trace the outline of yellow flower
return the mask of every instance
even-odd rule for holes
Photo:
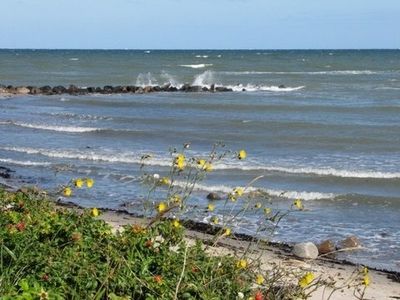
[[[223,235],[226,236],[232,235],[231,234],[231,229],[229,228],[225,228]]]
[[[65,187],[63,191],[63,195],[67,197],[70,197],[72,194],[72,189],[69,187]]]
[[[86,181],[86,185],[88,188],[92,188],[94,184],[94,180],[90,178],[87,178]]]
[[[293,203],[293,205],[299,209],[299,210],[303,210],[304,208],[303,204],[301,199],[296,199]]]
[[[170,201],[176,204],[180,204],[182,201],[181,197],[178,195],[174,195],[170,197]]]
[[[307,287],[315,278],[315,275],[313,273],[309,272],[307,272],[299,281],[299,286],[303,288]]]
[[[215,210],[215,205],[210,203],[209,205],[208,203],[208,211],[212,212],[213,211]]]
[[[370,285],[371,281],[370,276],[367,274],[365,274],[363,280],[362,279],[362,284],[366,286],[366,287]]]
[[[49,298],[49,296],[47,292],[42,288],[41,289],[41,290],[38,294],[40,300],[48,300]]]
[[[79,188],[83,188],[82,187],[84,183],[84,181],[80,178],[79,178],[75,180],[74,183],[75,187]]]
[[[264,213],[265,215],[269,215],[271,212],[272,211],[271,208],[264,208]]]
[[[182,227],[181,226],[181,225],[178,219],[174,219],[172,222],[173,227],[178,228]]]
[[[185,156],[182,154],[178,154],[176,158],[175,159],[174,163],[176,168],[179,170],[183,170],[185,166]]]
[[[239,187],[238,187],[234,189],[233,192],[235,195],[239,196],[239,197],[243,195],[244,191],[243,188]]]
[[[167,177],[162,177],[159,182],[161,183],[159,184],[166,185],[170,185],[171,182],[169,178]]]
[[[245,150],[240,150],[237,157],[238,157],[239,160],[242,160],[246,158],[247,156],[247,154]]]
[[[248,264],[246,260],[244,259],[240,259],[237,263],[236,266],[238,267],[236,268],[243,269],[247,268],[247,264]]]
[[[261,274],[258,274],[256,277],[256,282],[258,285],[262,285],[264,283],[265,279]]]
[[[210,172],[213,171],[213,167],[211,163],[206,163],[204,169],[206,172]]]
[[[257,202],[254,207],[257,209],[261,208],[262,206],[263,205],[259,202]]]
[[[157,209],[159,213],[160,213],[164,212],[167,208],[167,204],[165,202],[161,202],[157,205]]]
[[[230,193],[228,195],[228,199],[232,201],[233,202],[235,202],[237,199],[235,195],[236,194]]]
[[[213,167],[211,163],[205,162],[207,161],[203,159],[199,159],[198,161],[197,159],[197,163],[198,167],[207,172],[211,172],[213,169]]]
[[[362,270],[362,273],[365,275],[367,275],[369,272],[368,268],[366,267],[365,266]]]
[[[96,208],[92,208],[91,212],[91,216],[95,217],[99,216],[99,210]]]
[[[214,224],[218,224],[219,222],[219,221],[218,217],[214,216],[211,218],[211,222]]]

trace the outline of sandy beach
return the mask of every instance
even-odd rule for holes
[[[244,249],[250,249],[251,254],[249,257],[256,260],[260,259],[263,271],[278,267],[295,272],[312,272],[323,279],[334,278],[337,286],[341,286],[349,278],[358,267],[355,265],[344,262],[321,258],[314,260],[302,260],[297,258],[291,254],[290,249],[287,245],[264,245],[252,243],[247,241],[233,238],[224,238],[219,239],[217,244],[209,245],[214,236],[198,230],[191,229],[187,229],[185,234],[187,243],[192,246],[196,240],[202,240],[208,247],[208,252],[213,255],[227,255],[239,257],[243,254]],[[367,289],[365,295],[365,299],[375,300],[392,299],[400,299],[400,278],[398,273],[373,270],[369,270],[371,278],[371,284]],[[120,212],[104,210],[99,218],[100,218],[112,226],[115,232],[123,230],[123,226],[135,224],[146,225],[147,219],[136,217],[124,212]],[[353,290],[343,289],[332,294],[331,300],[343,300],[354,299]],[[310,299],[315,300],[321,300],[328,299],[332,289],[328,288],[318,288],[312,295]],[[75,210],[81,209],[69,204],[63,204],[62,207],[66,206]],[[293,279],[287,278],[285,283],[293,285]],[[191,222],[193,227],[201,228],[205,226],[197,226]]]

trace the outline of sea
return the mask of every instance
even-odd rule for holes
[[[261,191],[264,206],[283,212],[297,199],[302,199],[305,210],[289,212],[272,232],[261,232],[257,229],[268,221],[262,211],[251,208],[230,224],[235,231],[287,243],[310,241],[317,243],[329,239],[336,242],[355,234],[364,246],[361,250],[340,253],[338,258],[386,270],[400,271],[400,50],[148,50],[34,50],[2,49],[0,53],[0,85],[76,85],[82,87],[112,85],[134,85],[141,86],[170,84],[179,88],[185,83],[209,87],[213,84],[231,88],[233,92],[159,92],[146,94],[40,95],[22,95],[10,98],[3,96],[0,100],[0,165],[15,171],[7,182],[17,181],[55,191],[73,178],[90,177],[95,180],[95,188],[79,190],[67,200],[88,207],[123,209],[136,214],[143,213],[143,201],[161,201],[165,194],[161,187],[149,195],[149,184],[143,181],[143,176],[169,176],[172,159],[170,151],[175,147],[180,152],[184,144],[191,144],[184,152],[189,157],[207,157],[215,143],[224,144],[220,151],[231,150],[224,158],[214,164],[214,170],[196,185],[188,201],[188,209],[184,217],[209,223],[211,214],[217,215],[240,210],[247,200],[242,198],[232,204],[223,200],[215,201],[216,211],[206,212],[208,193],[213,192],[224,197],[236,187],[244,187],[256,178],[247,191]],[[248,154],[245,160],[236,159],[235,152],[244,148]],[[141,158],[148,155],[143,168]]]

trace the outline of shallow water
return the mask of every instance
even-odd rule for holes
[[[290,214],[279,226],[273,239],[289,242],[308,240],[320,241],[326,238],[337,240],[351,234],[359,236],[367,250],[352,253],[347,259],[386,269],[399,269],[400,253],[400,51],[149,51],[61,51],[0,50],[0,84],[44,85],[71,84],[87,86],[130,84],[144,85],[170,83],[178,87],[186,82],[206,86],[214,83],[235,88],[235,93],[156,93],[144,95],[40,96],[26,96],[0,100],[0,165],[9,167],[25,180],[46,187],[53,187],[77,176],[90,176],[96,179],[96,192],[83,191],[74,200],[85,205],[116,208],[127,201],[135,204],[129,208],[135,213],[142,209],[141,201],[146,194],[146,187],[140,183],[140,156],[149,153],[153,155],[146,170],[151,173],[167,174],[171,160],[168,148],[191,142],[190,154],[202,156],[209,152],[213,143],[222,141],[231,150],[246,149],[249,157],[245,161],[227,160],[216,164],[214,172],[198,187],[191,200],[193,207],[192,218],[202,220],[208,217],[203,211],[207,203],[205,196],[211,191],[226,193],[260,175],[265,176],[254,184],[272,198],[274,207],[288,207],[295,198],[304,198],[307,211]],[[263,220],[262,214],[252,210],[237,225],[239,230],[252,234]],[[222,211],[222,204],[217,204],[217,213]]]

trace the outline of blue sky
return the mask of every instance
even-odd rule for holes
[[[161,0],[1,0],[0,37],[0,48],[46,48],[153,49],[305,49],[346,48],[400,48],[400,0],[337,0],[333,1],[317,0]]]

